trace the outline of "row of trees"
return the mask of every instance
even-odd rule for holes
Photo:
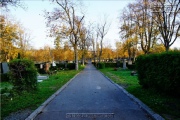
[[[51,49],[47,46],[42,49],[36,50],[29,47],[28,42],[30,38],[25,29],[17,23],[13,23],[3,16],[1,16],[1,33],[2,33],[0,41],[2,45],[1,50],[1,61],[7,61],[16,57],[17,53],[21,53],[21,57],[28,57],[33,60],[38,62],[42,62],[55,60],[56,61],[71,60],[75,61],[76,65],[76,70],[78,70],[78,62],[81,58],[83,65],[86,58],[94,58],[94,60],[98,58],[99,63],[102,59],[125,58],[134,58],[140,54],[147,54],[155,52],[168,51],[170,46],[172,45],[179,36],[180,17],[179,12],[179,4],[180,4],[178,0],[169,0],[171,1],[163,0],[156,1],[152,0],[138,0],[134,3],[128,5],[121,15],[120,20],[121,25],[120,28],[120,34],[123,40],[116,43],[116,50],[112,50],[110,46],[104,46],[103,42],[104,38],[108,32],[110,25],[110,23],[105,19],[99,23],[89,23],[85,22],[86,15],[79,6],[77,1],[65,0],[52,0],[58,7],[51,11],[45,11],[45,17],[47,21],[46,25],[49,31],[49,36],[54,38],[54,42],[55,48]],[[6,7],[10,4],[15,6],[18,2],[15,1],[9,2],[2,2],[1,6]]]
[[[78,51],[81,50],[82,56],[82,60],[84,65],[85,56],[91,45],[92,43],[93,45],[93,51],[95,52],[95,39],[98,39],[100,40],[99,44],[100,48],[98,55],[99,55],[99,62],[102,56],[103,42],[103,40],[105,35],[107,34],[108,30],[108,23],[106,20],[100,24],[100,23],[96,25],[96,27],[92,27],[95,25],[90,24],[88,25],[85,24],[85,13],[84,15],[83,11],[79,11],[80,8],[79,7],[77,1],[76,2],[68,0],[54,0],[52,1],[58,5],[58,8],[56,8],[51,12],[46,11],[45,14],[46,12],[45,16],[47,20],[47,25],[50,29],[50,36],[55,37],[56,39],[56,43],[61,40],[64,39],[68,41],[72,47],[73,48],[76,66],[76,70],[78,70]],[[95,58],[95,53],[94,55]],[[96,38],[95,37],[96,34]]]
[[[120,17],[121,24],[120,29],[120,34],[122,35],[123,41],[126,47],[127,52],[128,50],[129,57],[134,58],[138,47],[139,45],[142,50],[145,54],[153,53],[151,52],[155,49],[161,49],[163,44],[166,51],[168,51],[170,47],[176,40],[180,35],[180,1],[178,0],[156,0],[158,1],[150,0],[138,0],[134,3],[132,3],[127,6],[124,10]]]
[[[27,31],[21,24],[17,22],[13,19],[13,21],[11,20],[12,18],[8,16],[2,15],[0,17],[0,28],[1,26],[0,33],[1,33],[0,40],[1,45],[0,50],[0,55],[1,53],[0,60],[2,62],[8,62],[13,59],[18,57],[18,53],[20,53],[22,59],[23,58],[28,58],[33,60],[36,62],[45,62],[54,60],[57,61],[66,61],[66,60],[70,61],[74,61],[74,53],[73,55],[74,50],[72,45],[68,40],[67,36],[63,36],[58,34],[53,34],[57,36],[55,36],[54,45],[56,46],[53,48],[48,47],[50,46],[46,46],[37,50],[32,47],[29,43],[31,38]],[[86,58],[92,58],[94,54],[92,56],[91,53],[93,53],[88,51],[91,49],[89,49],[91,45],[94,41],[92,32],[90,30],[92,30],[92,25],[87,26],[89,29],[84,28],[83,26],[80,30],[79,28],[77,48],[78,56],[77,54],[78,61],[82,60],[83,65]],[[111,48],[105,47],[107,48],[100,48],[98,50],[98,55],[97,53],[98,57],[100,52],[102,58],[112,59],[112,55],[108,55],[111,57],[107,57],[108,52],[103,52],[102,54],[102,51],[112,51]],[[65,41],[62,40],[66,39],[65,40]]]

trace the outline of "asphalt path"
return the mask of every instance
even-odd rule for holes
[[[83,71],[73,79],[65,89],[64,89],[50,102],[48,104],[41,112],[41,113],[36,116],[35,120],[148,120],[152,119],[147,115],[147,113],[142,110],[139,105],[138,105],[131,99],[120,89],[114,84],[111,82],[104,76],[90,63],[89,63]]]

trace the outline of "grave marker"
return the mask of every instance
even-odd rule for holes
[[[3,73],[8,73],[9,71],[9,67],[7,63],[8,62],[5,62],[1,63],[2,73],[5,74]]]
[[[53,67],[57,66],[56,65],[55,61],[53,61],[52,64]]]
[[[132,65],[132,60],[129,60],[128,63],[128,65]]]
[[[123,62],[123,69],[127,69],[126,64],[126,59],[124,59]]]
[[[43,64],[40,64],[40,69],[43,69]]]

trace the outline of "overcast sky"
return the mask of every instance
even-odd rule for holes
[[[36,48],[41,48],[46,45],[53,47],[53,39],[47,37],[47,30],[44,17],[44,10],[51,11],[55,6],[56,5],[52,4],[47,0],[41,1],[43,0],[27,0],[22,3],[28,8],[25,10],[21,8],[12,8],[10,12],[12,16],[16,19],[15,20],[20,22],[26,29],[29,29],[29,33],[30,31],[32,37],[31,44],[33,46]],[[82,0],[84,5],[84,9],[86,13],[85,17],[85,21],[88,22],[98,23],[101,17],[102,19],[104,15],[108,16],[108,20],[111,24],[111,26],[105,38],[104,43],[106,44],[110,44],[114,49],[116,40],[120,40],[118,32],[119,23],[118,16],[119,18],[121,12],[125,6],[134,1],[135,0]],[[180,42],[176,42],[173,46],[174,47],[180,47]]]

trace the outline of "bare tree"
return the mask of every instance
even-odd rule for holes
[[[137,37],[136,26],[133,21],[133,17],[131,13],[131,12],[126,9],[125,9],[122,15],[120,20],[123,21],[122,26],[120,28],[120,32],[122,36],[122,38],[124,45],[123,43],[124,53],[127,49],[128,53],[129,59],[130,61],[132,57],[134,59],[135,57],[135,53],[137,49],[136,50],[137,46]]]
[[[91,44],[90,41],[91,37],[90,39],[91,30],[90,32],[90,26],[88,29],[84,27],[80,29],[80,38],[79,45],[82,52],[82,65],[86,64],[85,63],[85,58],[88,50]]]
[[[89,27],[88,30],[90,31],[89,34],[90,45],[92,45],[92,50],[93,54],[92,52],[94,61],[95,63],[96,59],[95,61],[96,55],[96,43],[94,35],[95,35],[94,32],[95,34],[94,27],[93,23],[89,23]]]
[[[76,7],[73,1],[67,0],[53,0],[53,2],[57,2],[56,3],[59,7],[60,8],[56,8],[52,13],[46,12],[46,17],[48,20],[48,25],[51,29],[51,33],[56,34],[54,35],[60,34],[66,37],[71,43],[74,49],[75,59],[75,67],[76,65],[75,69],[78,70],[78,41],[80,40],[79,38],[79,34],[84,16],[78,16],[76,13],[75,7]]]
[[[94,36],[95,35],[91,34],[90,39],[91,39],[92,47],[93,54],[94,62],[97,61],[95,59],[96,57],[94,56],[96,56],[95,52],[96,54],[95,45],[95,41]]]
[[[157,18],[153,20],[157,23],[161,36],[161,38],[160,38],[166,49],[167,52],[172,44],[173,45],[176,40],[180,35],[180,1],[178,0],[159,0],[155,2],[151,5],[153,11],[152,11],[156,17]]]
[[[100,38],[100,46],[99,59],[99,63],[101,60],[103,46],[103,41],[106,34],[107,34],[110,27],[110,25],[107,20],[107,18],[106,20],[104,16],[104,21],[98,24],[97,27],[97,34]]]
[[[150,51],[157,42],[157,37],[159,33],[157,29],[158,29],[157,26],[154,21],[155,17],[150,8],[150,3],[152,3],[148,0],[143,0],[133,5],[132,3],[129,7],[133,13],[134,19],[133,19],[136,25],[137,31],[138,36],[139,34],[139,38],[141,43],[141,47],[145,54],[151,53],[150,52]]]

